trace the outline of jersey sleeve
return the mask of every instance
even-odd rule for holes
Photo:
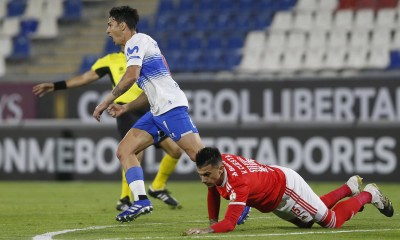
[[[147,49],[147,45],[143,42],[139,41],[137,41],[130,39],[127,43],[125,47],[125,54],[127,62],[127,67],[135,65],[142,66],[143,61],[145,53]]]
[[[111,74],[110,67],[109,68],[110,63],[108,55],[107,55],[103,57],[98,59],[92,66],[91,69],[92,71],[96,72],[97,76],[98,75],[100,79],[101,78],[106,75],[109,74]]]

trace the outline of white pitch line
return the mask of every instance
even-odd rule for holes
[[[282,236],[297,235],[303,235],[326,234],[351,233],[354,232],[371,232],[394,231],[399,231],[400,229],[364,229],[362,230],[348,230],[326,231],[322,231],[314,232],[316,231],[308,232],[277,233],[261,234],[251,234],[229,235],[218,235],[218,238],[231,238],[254,237]],[[85,228],[75,229],[69,229],[58,231],[53,232],[49,232],[39,235],[34,236],[32,240],[53,240],[53,237],[59,235],[72,232],[93,230],[109,228],[122,227],[127,227],[132,225],[126,224],[119,224],[121,225],[98,226],[93,226]],[[158,237],[157,236],[136,238],[123,238],[101,239],[104,240],[117,240],[152,239],[165,239],[188,238],[186,237],[195,238],[215,238],[215,235],[211,234],[212,235],[204,235],[198,236],[194,235],[188,236]],[[145,223],[135,224],[135,226],[140,225],[164,225],[169,223],[163,223]],[[188,222],[192,223],[203,223],[209,221],[198,220]],[[171,224],[180,223],[178,222],[174,222],[176,223],[168,222]],[[266,218],[264,217],[258,217],[261,218]]]

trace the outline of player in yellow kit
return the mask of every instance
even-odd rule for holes
[[[126,59],[123,52],[118,53],[111,53],[97,60],[93,65],[89,71],[65,81],[42,83],[33,87],[33,93],[41,97],[48,93],[53,91],[78,87],[83,86],[101,79],[104,75],[109,75],[113,89],[116,86],[126,71]],[[170,194],[166,189],[166,183],[170,175],[174,170],[178,160],[182,154],[182,151],[174,141],[165,135],[159,146],[167,153],[161,161],[159,170],[154,180],[148,190],[149,195],[162,201],[172,207],[180,207],[179,202],[174,198]],[[117,118],[117,125],[119,133],[122,139],[136,121],[149,110],[147,108],[140,111],[127,113]],[[117,203],[116,209],[122,211],[128,209],[132,202],[132,194],[125,177],[125,174],[122,170],[122,187],[120,199]],[[137,98],[143,92],[135,83],[128,91],[114,101],[118,104],[125,104],[130,102]],[[139,154],[141,162],[143,157],[143,153]]]

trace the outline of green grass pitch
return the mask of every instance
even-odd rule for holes
[[[120,182],[0,182],[0,239],[32,239],[37,235],[41,239],[161,239],[244,239],[248,238],[255,239],[361,239],[400,239],[400,219],[399,215],[400,197],[399,184],[378,184],[382,190],[392,200],[395,210],[395,215],[391,218],[387,218],[371,205],[367,205],[364,211],[358,214],[340,229],[325,229],[316,225],[311,229],[299,229],[289,223],[279,219],[272,214],[262,214],[253,209],[249,219],[244,225],[237,226],[233,233],[201,235],[196,237],[181,235],[185,230],[192,227],[204,227],[208,226],[206,202],[206,187],[199,182],[170,182],[168,187],[176,198],[182,203],[183,208],[178,210],[172,210],[158,200],[152,199],[154,209],[153,213],[140,217],[133,222],[122,224],[115,221],[116,214],[115,203],[119,196]],[[341,183],[310,183],[317,194],[324,194]],[[220,219],[224,216],[227,201],[223,200],[223,204],[220,214]]]

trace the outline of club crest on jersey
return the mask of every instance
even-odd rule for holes
[[[230,196],[229,197],[230,201],[235,201],[236,199],[236,194],[232,189]]]

